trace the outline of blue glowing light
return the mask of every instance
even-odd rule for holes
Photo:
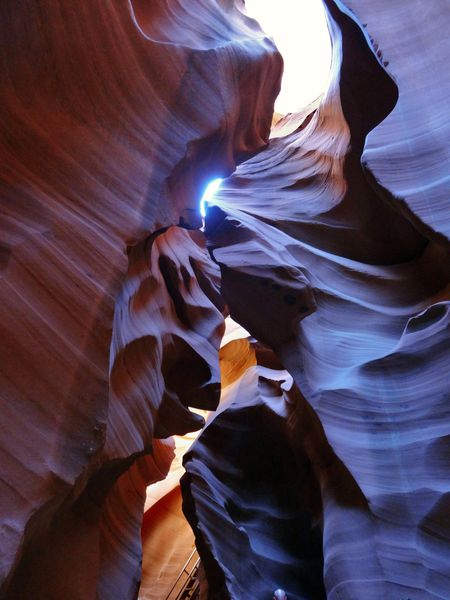
[[[220,186],[223,179],[221,178],[216,178],[208,184],[200,201],[200,212],[202,217],[205,218],[206,214],[207,202],[211,200],[216,192]]]

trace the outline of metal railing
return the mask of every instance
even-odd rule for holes
[[[198,570],[200,559],[196,550],[194,549],[183,567],[174,584],[168,594],[165,600],[198,600],[200,588],[199,587]]]

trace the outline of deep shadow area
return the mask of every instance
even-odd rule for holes
[[[281,587],[287,591],[290,600],[317,600],[326,598],[323,583],[322,533],[314,514],[320,506],[320,495],[309,460],[305,457],[294,456],[286,430],[286,421],[262,403],[240,407],[235,404],[219,415],[205,430],[184,459],[187,474],[182,478],[183,509],[195,533],[198,550],[205,565],[212,598],[226,598],[224,572],[216,561],[231,571],[233,583],[226,582],[231,597],[246,597],[258,600],[269,598],[274,589]]]

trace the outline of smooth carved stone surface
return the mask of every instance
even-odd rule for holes
[[[129,250],[129,268],[116,304],[111,355],[110,396],[106,440],[99,469],[82,488],[68,496],[62,506],[50,506],[31,532],[23,550],[21,560],[5,594],[7,599],[88,598],[96,596],[105,600],[134,598],[140,582],[141,535],[140,531],[147,486],[166,477],[174,455],[173,441],[154,439],[197,429],[204,423],[203,417],[188,410],[188,406],[213,410],[219,402],[219,348],[224,328],[223,303],[218,292],[218,268],[209,258],[202,234],[172,226]],[[57,585],[48,586],[55,569],[64,574]],[[79,563],[89,561],[89,568],[79,574]]]
[[[2,168],[0,385],[2,392],[0,597],[12,600],[109,600],[134,598],[139,580],[139,528],[146,484],[165,476],[173,456],[172,442],[153,439],[201,426],[203,422],[187,406],[216,404],[222,304],[216,289],[218,273],[193,233],[167,227],[181,221],[194,224],[198,195],[209,177],[230,174],[237,161],[265,147],[282,64],[272,42],[240,11],[241,2],[192,0],[189,4],[168,0],[83,0],[74,4],[6,0],[0,9],[0,37],[4,56],[0,90],[3,112],[0,154]],[[297,505],[289,494],[282,502],[266,478],[265,491],[277,510],[293,507],[302,514],[302,535],[309,535],[311,522],[303,520],[305,497],[315,489],[312,513],[322,515],[324,583],[329,600],[398,598],[447,600],[450,580],[447,558],[450,546],[449,507],[449,246],[442,234],[448,234],[448,83],[443,80],[449,48],[446,2],[326,1],[334,51],[330,87],[319,105],[277,122],[269,148],[240,166],[216,201],[222,213],[211,211],[207,227],[213,253],[223,272],[223,292],[235,316],[256,336],[274,348],[312,407],[291,418],[277,413],[287,390],[258,377],[246,409],[225,408],[204,434],[230,422],[237,426],[248,409],[262,424],[249,437],[245,467],[253,474],[265,438],[280,434],[274,460],[307,456],[315,475],[303,485]],[[204,459],[199,488],[218,491],[213,503],[199,497],[187,508],[197,533],[203,528],[215,551],[203,548],[209,580],[239,597],[246,584],[265,597],[281,585],[302,595],[320,585],[320,553],[314,555],[314,571],[289,570],[304,557],[301,535],[293,544],[284,527],[274,529],[268,557],[235,526],[242,522],[258,543],[265,535],[266,502],[251,528],[235,494],[241,488],[247,501],[261,501],[257,489],[248,489],[212,439],[209,453],[200,439],[197,449]],[[228,364],[226,381],[239,387],[250,372],[243,343],[236,343],[238,380]],[[267,474],[282,485],[303,470],[276,470],[267,452]],[[233,542],[243,539],[246,550],[240,557],[250,573],[226,571],[236,563]],[[214,510],[231,535],[223,541],[211,519]],[[255,349],[255,359],[276,362],[261,346]],[[226,485],[215,487],[213,473],[225,471]],[[220,499],[232,498],[230,520]],[[298,444],[303,435],[313,449]]]
[[[135,598],[140,585],[142,556],[141,530],[148,485],[166,478],[174,458],[174,446],[172,438],[165,440],[153,440],[151,455],[147,454],[139,457],[125,473],[119,477],[104,501],[100,525],[99,545],[100,559],[96,597],[106,600],[115,600],[119,598]]]
[[[273,590],[282,585],[292,600],[325,598],[322,579],[321,531],[317,519],[320,515],[320,493],[309,459],[291,447],[287,430],[288,403],[294,401],[283,388],[283,380],[292,380],[287,373],[254,366],[247,369],[240,379],[225,388],[223,402],[227,407],[207,426],[185,457],[186,474],[182,479],[183,509],[195,532],[197,545],[206,573],[211,598],[270,598]]]
[[[147,485],[166,477],[174,456],[173,442],[155,439],[200,428],[204,418],[189,411],[188,406],[213,409],[219,401],[219,348],[224,328],[223,303],[217,290],[219,269],[208,257],[201,232],[190,232],[173,226],[129,250],[129,269],[116,303],[111,354],[110,399],[105,447],[98,463],[102,467],[87,481],[65,497],[59,506],[57,497],[34,522],[23,549],[21,559],[4,595],[7,599],[90,598],[97,594],[101,599],[134,598],[139,585],[141,548],[140,530]],[[65,576],[58,578],[59,584],[48,585],[56,570]],[[79,574],[79,563],[89,562],[89,568]]]
[[[202,233],[172,227],[149,238],[129,250],[129,268],[116,303],[111,349],[109,418],[105,451],[113,456],[128,456],[159,449],[160,438],[188,432],[202,427],[204,419],[200,414],[190,411],[189,407],[211,411],[218,406],[220,390],[219,347],[224,329],[223,302],[218,292],[220,269],[208,258]],[[114,600],[120,592],[122,598],[133,598],[139,585],[141,548],[140,529],[147,485],[166,477],[171,460],[159,477],[143,477],[139,461],[122,476],[106,498],[101,531],[101,556],[103,569],[98,587],[101,598]]]
[[[331,86],[320,105],[292,132],[293,117],[277,123],[270,147],[238,167],[234,175],[223,182],[207,217],[207,233],[214,257],[224,274],[222,291],[235,315],[255,337],[260,334],[259,309],[264,316],[264,341],[272,346],[321,420],[327,440],[353,479],[354,487],[347,499],[356,498],[356,505],[337,497],[335,514],[323,512],[324,581],[328,599],[373,598],[447,599],[450,586],[450,575],[445,557],[450,552],[448,460],[450,381],[447,366],[450,362],[450,245],[418,220],[417,216],[430,225],[436,216],[436,231],[441,231],[440,207],[444,198],[440,190],[439,167],[432,178],[433,204],[427,208],[408,196],[408,205],[396,199],[397,187],[384,188],[361,162],[366,134],[379,141],[376,153],[381,168],[385,142],[387,157],[393,149],[388,140],[398,139],[405,151],[404,125],[398,127],[387,116],[397,105],[398,91],[356,22],[328,2],[334,53]],[[290,286],[261,289],[259,303],[253,302],[253,278],[248,278],[249,292],[246,296],[245,277],[250,265],[263,265],[268,281],[280,268],[299,273],[298,285],[307,285],[316,305],[305,318],[285,323],[282,330],[292,332],[280,342],[280,313],[258,308],[275,304],[277,295],[290,292]],[[424,147],[430,150],[434,133],[430,127]],[[358,3],[359,12],[369,12],[368,3]],[[389,136],[374,135],[391,125]],[[441,103],[431,117],[440,120]],[[391,12],[387,4],[384,24]],[[417,83],[413,77],[410,89],[415,90]],[[406,157],[402,168],[409,169]],[[425,162],[432,155],[426,150]]]
[[[202,428],[204,418],[191,411],[187,407],[209,410],[215,409],[219,400],[220,391],[219,346],[224,329],[223,302],[219,294],[219,269],[208,257],[201,232],[190,232],[175,226],[132,248],[129,255],[129,268],[122,290],[117,299],[111,348],[110,405],[106,451],[118,454],[130,455],[150,445],[153,437],[165,437]]]
[[[275,348],[290,339],[296,330],[298,322],[315,310],[315,300],[308,280],[301,269],[288,263],[284,266],[279,256],[272,253],[273,249],[267,239],[260,238],[250,229],[235,219],[227,218],[216,209],[211,209],[213,226],[208,225],[207,233],[215,259],[221,267],[222,275],[222,292],[233,317],[253,334],[255,338]]]
[[[99,597],[114,600],[118,597],[133,598],[139,581],[140,527],[146,487],[151,482],[166,476],[173,456],[172,444],[156,440],[152,454],[128,462],[131,467],[121,475],[125,468],[120,464],[111,466],[110,470],[99,474],[89,482],[84,492],[77,497],[73,494],[66,499],[61,506],[49,504],[31,524],[18,566],[6,591],[2,597],[12,600],[63,598],[70,600]]]
[[[345,0],[344,5],[364,26],[365,34],[378,58],[395,81],[400,91],[399,99],[391,113],[368,137],[363,157],[379,182],[399,198],[404,199],[413,212],[431,229],[450,237],[450,221],[448,217],[448,198],[450,187],[450,159],[448,151],[448,142],[450,136],[449,97],[449,77],[438,73],[447,73],[447,65],[450,58],[450,40],[448,34],[449,8],[446,0],[435,0],[426,4],[418,0],[374,3],[369,0]]]
[[[280,55],[256,24],[231,3],[190,2],[183,27],[178,27],[180,2],[79,0],[76,4],[6,0],[0,10],[0,37],[3,55],[0,89],[2,109],[0,144],[2,200],[0,266],[1,333],[0,371],[2,395],[1,472],[0,506],[1,510],[0,587],[12,573],[32,532],[46,527],[46,520],[64,504],[66,511],[100,466],[108,419],[108,357],[115,300],[127,268],[126,246],[142,240],[155,230],[178,222],[183,211],[197,209],[197,198],[211,172],[225,175],[233,170],[237,156],[254,152],[266,144],[282,66]],[[115,441],[109,447],[123,457],[131,443]],[[146,445],[150,448],[152,432],[145,432]],[[44,599],[50,599],[52,576]],[[143,440],[134,439],[134,445],[143,448]]]
[[[301,394],[288,373],[275,366],[278,360],[268,348],[252,343],[248,349],[249,356],[258,355],[258,366],[248,366],[239,378],[223,389],[221,403],[222,410],[207,426],[185,457],[186,475],[182,481],[185,513],[195,532],[197,545],[206,571],[211,597],[264,599],[281,583],[293,600],[325,598],[322,568],[322,547],[328,552],[337,552],[341,572],[345,568],[347,578],[351,578],[356,564],[360,576],[365,579],[380,571],[376,551],[376,529],[367,499],[346,467],[331,448],[317,414]],[[344,560],[342,548],[351,555],[349,562]]]

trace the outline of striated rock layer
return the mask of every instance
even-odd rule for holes
[[[0,265],[1,506],[0,597],[12,600],[130,600],[136,598],[140,577],[140,531],[147,484],[165,478],[175,454],[171,436],[202,428],[205,420],[188,408],[215,409],[220,398],[219,349],[226,310],[258,340],[251,355],[242,340],[222,354],[222,405],[186,458],[185,509],[196,535],[211,596],[261,600],[283,585],[291,598],[448,600],[450,586],[449,457],[450,268],[448,234],[448,82],[437,85],[449,55],[446,2],[325,1],[334,49],[329,90],[312,108],[277,121],[267,148],[273,103],[280,85],[281,57],[238,0],[157,0],[81,0],[75,4],[5,0],[0,8],[2,131],[0,138],[2,199]],[[206,228],[211,259],[201,234],[175,226],[199,228],[198,197],[209,177],[230,175],[209,213]],[[145,582],[145,597],[152,597],[151,583]]]
[[[104,552],[98,548],[99,525],[106,532],[118,525],[104,522],[113,510],[126,536],[129,486],[137,486],[141,497],[148,481],[166,475],[171,453],[159,465],[158,450],[153,446],[154,465],[131,466],[139,454],[151,455],[155,425],[164,437],[199,421],[177,402],[178,390],[164,384],[158,371],[161,365],[170,373],[173,349],[180,357],[195,347],[187,335],[168,333],[181,303],[170,257],[162,267],[168,292],[153,330],[143,325],[143,338],[138,340],[131,329],[156,315],[142,315],[142,307],[126,322],[130,329],[115,328],[111,387],[108,367],[114,307],[127,270],[127,246],[134,246],[160,228],[197,219],[197,197],[210,173],[229,174],[238,158],[266,145],[281,72],[281,59],[272,42],[232,3],[192,1],[188,12],[176,1],[121,0],[111,3],[95,0],[70,3],[5,1],[0,10],[0,35],[3,59],[0,89],[3,114],[0,144],[2,194],[0,299],[2,307],[0,361],[2,409],[0,505],[1,509],[0,596],[39,599],[133,597],[121,585],[114,591],[115,568],[105,570],[111,593],[100,583]],[[193,386],[208,379],[204,355],[199,358],[199,376],[196,371],[198,345],[189,358]],[[216,322],[210,322],[208,313],[203,331],[197,321],[195,337],[211,349]],[[187,302],[201,312],[206,304],[198,289]],[[137,551],[130,574],[136,585],[139,569]],[[138,531],[142,505],[130,530]],[[64,581],[64,592],[55,585],[56,574]],[[123,479],[115,480],[128,468],[137,470]],[[61,520],[76,531],[73,538],[64,529]],[[204,289],[210,268],[198,284]],[[161,401],[165,414],[157,416]],[[194,276],[188,263],[187,278]],[[156,347],[151,344],[157,327]]]
[[[222,290],[233,317],[253,335],[271,346],[321,420],[325,438],[347,470],[347,499],[322,487],[324,583],[328,599],[357,598],[447,598],[450,588],[450,572],[445,558],[450,550],[448,460],[450,381],[447,366],[450,362],[450,244],[441,236],[443,221],[435,204],[445,200],[436,181],[434,202],[426,208],[419,202],[422,190],[402,201],[395,186],[385,187],[390,181],[377,173],[393,167],[390,146],[383,160],[383,145],[395,138],[402,141],[403,153],[398,155],[398,166],[406,172],[412,167],[402,139],[405,123],[386,119],[403,95],[385,69],[383,48],[372,47],[362,25],[332,2],[327,2],[334,52],[330,89],[306,119],[290,117],[276,125],[270,147],[238,167],[234,175],[225,181],[207,218],[207,233],[213,256],[222,269]],[[219,551],[207,536],[208,552],[223,561],[221,572],[231,597],[244,597],[234,591],[232,552]],[[204,505],[199,501],[188,509],[198,518],[197,530],[202,532],[204,518],[211,536],[209,511],[203,518]],[[204,475],[216,494],[221,495],[220,469],[211,457],[212,476]],[[375,173],[362,163],[366,136],[372,131],[367,156],[377,156]],[[211,435],[207,429],[198,440],[201,453]],[[254,598],[264,598],[255,576]],[[384,24],[392,17],[390,6],[384,5]],[[358,4],[358,14],[366,14],[363,2]],[[429,229],[435,218],[440,222],[435,231]],[[421,18],[407,8],[410,19]],[[423,168],[434,155],[428,152]],[[197,466],[186,465],[197,476]],[[433,115],[439,120],[441,104]],[[390,133],[377,135],[378,127]],[[334,503],[337,512],[326,511]],[[225,503],[222,518],[228,518]],[[191,492],[195,499],[196,481]]]
[[[222,399],[228,406],[208,425],[192,448],[185,456],[186,475],[182,479],[184,510],[196,534],[196,543],[207,574],[210,598],[269,598],[274,589],[282,587],[288,591],[289,598],[325,598],[322,579],[322,538],[319,523],[312,518],[321,514],[319,485],[308,456],[300,452],[294,452],[290,444],[286,415],[293,400],[283,389],[283,378],[290,378],[286,372],[251,366],[238,381],[225,388]]]

